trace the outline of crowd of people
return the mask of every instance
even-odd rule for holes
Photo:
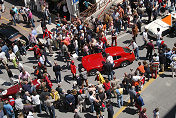
[[[103,116],[102,112],[104,112],[106,108],[108,113],[108,118],[113,118],[114,113],[112,101],[117,98],[117,101],[115,107],[120,107],[124,105],[123,95],[130,95],[130,102],[129,106],[135,106],[140,118],[147,118],[146,112],[146,108],[143,108],[145,100],[141,97],[140,93],[146,81],[149,81],[151,77],[156,79],[159,71],[163,72],[170,67],[172,71],[172,77],[174,77],[176,73],[176,42],[174,45],[173,49],[168,48],[166,43],[163,40],[162,33],[158,27],[157,32],[157,42],[156,40],[157,49],[156,50],[153,41],[148,39],[147,29],[143,33],[144,44],[140,47],[147,49],[146,60],[140,62],[139,47],[136,41],[136,38],[141,30],[142,21],[141,20],[144,14],[147,13],[148,17],[148,23],[150,22],[153,14],[153,19],[154,21],[161,12],[164,12],[160,9],[166,8],[170,9],[166,1],[140,1],[136,2],[132,0],[128,2],[124,0],[122,3],[112,7],[109,13],[105,13],[102,21],[97,18],[91,18],[90,21],[83,21],[77,17],[68,22],[66,18],[61,19],[56,17],[56,29],[52,32],[47,29],[46,22],[47,19],[49,25],[52,21],[46,6],[45,16],[41,21],[41,25],[43,33],[42,39],[47,42],[43,44],[37,35],[37,31],[34,29],[35,25],[33,21],[32,13],[28,7],[17,10],[17,9],[14,5],[10,11],[14,25],[19,19],[19,13],[21,14],[25,23],[32,24],[31,32],[28,37],[29,43],[27,44],[20,40],[20,39],[10,45],[5,42],[0,43],[0,61],[5,68],[12,84],[20,83],[22,87],[16,95],[12,95],[5,99],[3,107],[0,111],[0,116],[6,115],[11,118],[22,116],[29,118],[33,118],[34,117],[33,113],[36,112],[40,113],[44,111],[52,118],[56,117],[55,110],[56,108],[71,112],[75,112],[74,118],[80,118],[79,112],[88,112],[87,107],[91,107],[89,111],[93,113],[96,112],[97,118],[102,118]],[[117,46],[117,41],[118,35],[122,30],[127,31],[128,28],[132,28],[132,32],[133,38],[129,46],[132,46],[132,49],[138,62],[138,67],[134,69],[130,68],[130,73],[125,73],[122,82],[118,78],[113,70],[113,57],[106,53],[106,61],[103,68],[104,74],[101,72],[96,72],[95,81],[97,81],[97,85],[90,84],[88,80],[88,73],[84,68],[80,68],[80,72],[77,71],[77,67],[71,56],[74,55],[80,57],[96,53],[104,52],[105,49],[110,46]],[[59,56],[65,60],[67,68],[71,70],[72,78],[74,82],[72,90],[64,90],[62,87],[62,67],[57,62],[51,63],[48,58],[47,49],[51,56],[55,50],[59,52]],[[25,70],[23,64],[19,61],[22,61],[22,55],[26,55],[28,51],[33,51],[35,60],[37,60],[38,64],[33,66],[35,78],[32,78],[30,73]],[[55,74],[55,80],[58,85],[56,89],[53,88],[50,80],[52,79],[48,70],[47,64],[52,67]],[[18,69],[20,73],[17,80],[15,79],[13,74],[9,67],[11,61],[13,64],[14,68]],[[153,110],[154,118],[159,118],[159,108]],[[33,84],[33,79],[40,79],[40,85],[39,87]],[[111,41],[107,40],[108,32],[111,32]],[[146,7],[146,12],[142,9]],[[131,15],[134,19],[129,19]],[[172,1],[172,7],[175,3]],[[4,73],[0,70],[2,75]],[[89,23],[94,27],[92,28]]]

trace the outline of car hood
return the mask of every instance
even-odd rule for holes
[[[99,53],[97,54],[93,54],[85,56],[82,58],[82,64],[84,68],[88,71],[93,70],[91,69],[96,69],[103,66],[102,62],[105,61],[105,60],[102,55],[103,54]]]
[[[162,19],[158,19],[154,21],[145,26],[146,30],[147,29],[150,36],[156,36],[157,30],[157,28],[160,28],[161,33],[162,32],[168,29],[169,29],[170,26],[166,23],[161,20]]]

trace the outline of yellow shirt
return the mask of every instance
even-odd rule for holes
[[[53,99],[56,101],[60,99],[60,97],[57,91],[53,94],[54,93],[50,93],[50,95],[52,98]]]
[[[100,72],[99,75],[99,81],[103,84],[105,81],[102,75],[101,74]]]

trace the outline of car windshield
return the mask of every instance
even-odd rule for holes
[[[17,39],[19,39],[22,35],[17,32],[18,33],[16,33],[12,35],[8,38],[11,42],[13,42]]]
[[[129,53],[131,52],[131,50],[127,48],[123,47],[124,52]]]
[[[106,52],[104,50],[102,53],[103,58],[104,57],[106,57]]]

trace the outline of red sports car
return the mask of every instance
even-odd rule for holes
[[[102,63],[103,61],[106,62],[106,53],[108,53],[113,57],[114,63],[114,68],[119,67],[119,66],[124,67],[131,63],[135,60],[135,56],[133,52],[127,47],[121,47],[115,46],[117,47],[110,47],[105,49],[105,52],[94,54],[88,55],[83,57],[82,60],[82,64],[83,66],[87,71],[90,75],[95,75],[96,71],[99,70],[97,71],[102,71],[103,63]]]
[[[11,87],[6,90],[0,92],[0,100],[4,100],[3,99],[5,100],[7,98],[9,97],[7,96],[14,95],[18,92],[19,92],[22,87],[22,86],[21,82],[20,84],[17,84]],[[33,85],[37,88],[35,89],[39,89],[39,88],[41,85],[40,79],[35,79],[32,81]],[[44,82],[45,80],[52,89],[53,84],[52,86],[52,84],[48,77],[46,76]]]

